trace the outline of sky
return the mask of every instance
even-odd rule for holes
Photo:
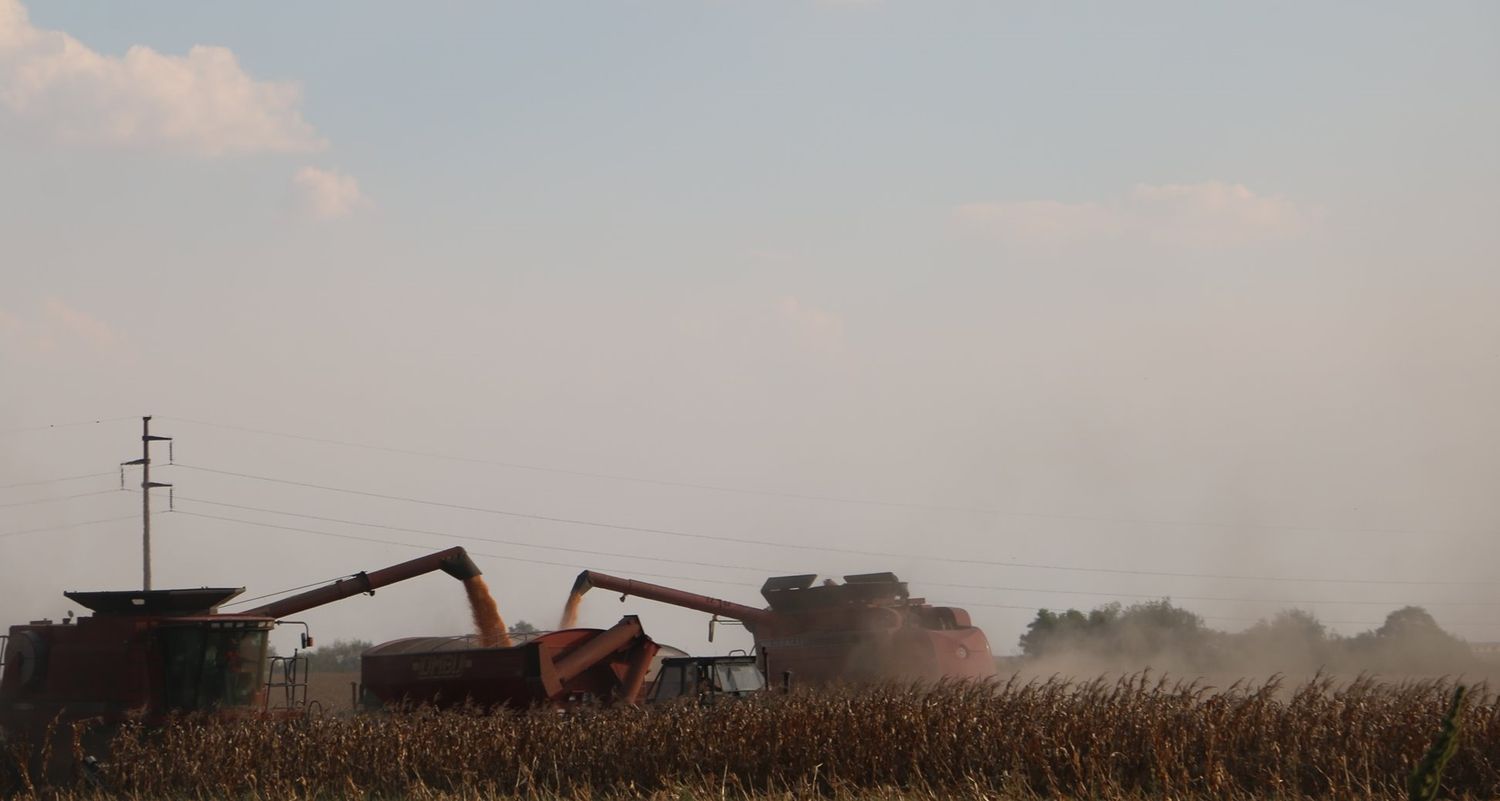
[[[1349,634],[1375,627],[1398,605],[1424,604],[1444,626],[1473,641],[1500,641],[1500,268],[1500,147],[1500,7],[1488,2],[1191,3],[747,2],[234,4],[0,0],[0,620],[64,615],[63,589],[135,588],[140,582],[139,496],[122,489],[118,463],[139,456],[140,416],[175,441],[152,518],[155,586],[245,586],[246,598],[383,566],[455,544],[473,551],[507,620],[553,626],[574,574],[585,567],[754,604],[767,575],[895,571],[928,600],[966,607],[1004,655],[1037,611],[1168,597],[1230,631],[1294,606]],[[462,591],[438,574],[303,614],[321,640],[461,632],[468,626]],[[740,630],[708,640],[704,615],[596,592],[584,603],[583,624],[601,626],[636,612],[656,639],[701,654],[750,645]]]

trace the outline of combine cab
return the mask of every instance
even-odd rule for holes
[[[266,702],[267,635],[281,617],[437,570],[466,581],[481,574],[462,548],[453,548],[369,573],[360,572],[353,577],[234,614],[221,614],[218,608],[244,591],[237,588],[134,591],[68,592],[64,595],[94,613],[75,622],[42,620],[11,627],[5,643],[0,680],[0,735],[35,741],[50,725],[64,732],[72,721],[91,720],[107,727],[132,717],[156,724],[172,713],[207,711],[231,714],[263,709]]]
[[[255,706],[263,701],[267,634],[276,621],[257,615],[221,615],[216,609],[242,592],[238,588],[127,592],[67,592],[65,596],[95,613],[76,622],[43,620],[10,629],[0,682],[0,728],[13,734],[35,733],[55,719],[65,722],[94,717],[111,724],[137,712],[155,720],[173,712]]]

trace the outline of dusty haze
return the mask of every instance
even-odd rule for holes
[[[251,596],[400,562],[424,548],[469,547],[507,621],[550,625],[581,567],[751,602],[768,574],[896,571],[922,597],[967,608],[1004,655],[1037,611],[1167,597],[1231,632],[1293,606],[1352,636],[1413,603],[1471,642],[1499,641],[1500,271],[1496,271],[1500,23],[1494,4],[1250,10],[1157,4],[1115,10],[796,1],[764,7],[685,2],[588,10],[503,3],[477,10],[372,6],[354,24],[331,9],[0,4],[0,485],[100,473],[87,479],[0,490],[0,616],[7,623],[66,612],[62,590],[135,587],[140,578],[138,524],[130,520],[16,534],[137,514],[139,497],[117,491],[116,464],[138,456],[139,414],[175,440],[177,463],[152,475],[175,485],[178,508],[155,521],[157,586],[246,586]],[[305,614],[323,640],[467,631],[465,594],[435,574]],[[749,646],[744,632],[724,628],[710,645],[705,615],[595,593],[581,605],[579,624],[604,626],[633,611],[656,639],[699,653]]]

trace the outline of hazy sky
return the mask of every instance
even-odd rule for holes
[[[752,602],[765,575],[896,570],[922,596],[967,607],[1005,654],[1035,610],[1168,596],[1231,630],[1293,604],[1354,633],[1403,603],[1426,603],[1441,623],[1474,640],[1500,640],[1500,200],[1500,7],[1493,3],[1015,4],[980,2],[265,3],[0,1],[0,486],[0,619],[63,614],[62,589],[131,588],[140,581],[137,495],[120,492],[114,465],[138,453],[139,414],[175,438],[177,510],[155,518],[157,586],[247,586],[250,596],[386,565],[422,550],[325,534],[475,550],[505,617],[549,625],[582,566]],[[467,624],[461,590],[440,574],[305,614],[322,639],[461,632]],[[742,633],[706,644],[704,616],[596,592],[583,622],[602,626],[633,610],[659,640],[700,652],[748,645]],[[243,428],[388,448],[381,450],[276,437]],[[489,510],[466,510],[372,497],[379,494]]]

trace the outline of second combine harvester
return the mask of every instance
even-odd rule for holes
[[[740,622],[754,635],[758,664],[769,682],[790,681],[815,685],[844,681],[917,680],[934,681],[947,678],[983,678],[995,675],[996,668],[986,636],[961,608],[928,605],[923,599],[910,597],[907,584],[888,572],[845,576],[842,584],[829,580],[819,583],[815,574],[768,578],[760,591],[769,607],[763,609],[644,582],[586,570],[578,576],[572,592],[575,599],[594,587],[637,597],[679,606]]]

